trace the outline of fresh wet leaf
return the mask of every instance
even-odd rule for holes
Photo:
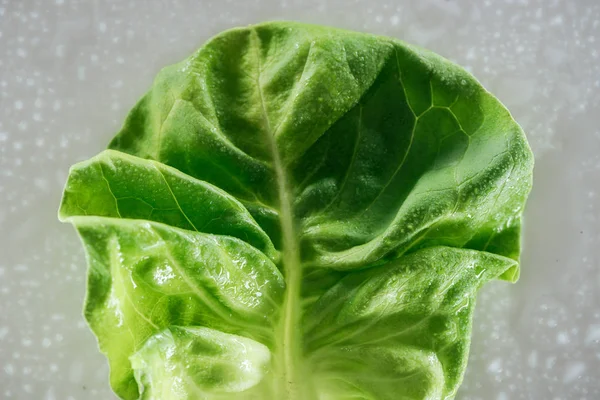
[[[71,169],[59,215],[76,226],[88,255],[89,273],[85,315],[111,365],[111,386],[122,399],[272,399],[311,400],[453,399],[466,366],[476,292],[486,282],[497,277],[510,281],[518,279],[522,210],[531,186],[533,158],[522,131],[504,107],[465,71],[433,53],[389,38],[287,22],[275,22],[227,31],[213,38],[187,60],[161,70],[151,90],[138,102],[107,150]]]
[[[130,357],[137,381],[147,388],[144,392],[142,398],[155,399],[227,399],[231,393],[243,392],[261,394],[257,389],[261,384],[270,360],[270,351],[266,346],[242,336],[233,335],[203,327],[187,328],[173,326],[153,336],[147,340],[140,350]]]
[[[319,393],[330,393],[328,398],[350,398],[353,390],[360,389],[361,396],[368,399],[445,399],[454,395],[461,380],[466,363],[471,331],[471,322],[476,292],[481,285],[517,264],[514,260],[484,252],[439,246],[420,250],[381,266],[349,274],[327,292],[305,314],[305,346]]]

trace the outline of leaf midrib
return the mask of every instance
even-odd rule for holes
[[[260,54],[261,40],[256,30],[250,29],[250,48],[253,49],[257,70],[255,82],[261,107],[261,116],[264,124],[265,138],[272,156],[273,167],[276,173],[282,237],[282,263],[286,288],[279,322],[277,326],[275,342],[276,346],[276,368],[278,381],[276,385],[278,392],[276,398],[284,398],[290,400],[298,400],[302,399],[299,387],[298,366],[296,365],[301,353],[301,338],[298,327],[301,313],[300,294],[302,275],[302,268],[297,240],[294,227],[292,205],[289,194],[286,172],[278,150],[275,135],[270,123],[263,94],[261,79],[261,59]]]

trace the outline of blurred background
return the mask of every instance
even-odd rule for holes
[[[140,1],[0,0],[0,399],[115,399],[108,385],[108,368],[81,314],[85,285],[85,262],[82,248],[72,227],[58,223],[56,213],[69,166],[103,150],[136,100],[148,89],[159,68],[183,59],[211,36],[229,27],[276,19],[297,20],[392,36],[433,50],[467,68],[510,109],[527,134],[536,157],[534,189],[527,207],[521,280],[515,285],[495,281],[481,292],[475,318],[470,363],[458,399],[473,400],[542,399],[586,400],[600,399],[600,229],[597,222],[600,199],[600,4],[598,0],[422,0],[418,1],[352,0]]]

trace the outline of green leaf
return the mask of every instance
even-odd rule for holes
[[[274,261],[279,256],[270,239],[258,225],[244,206],[234,198],[218,188],[193,178],[163,164],[134,157],[117,151],[107,150],[95,157],[72,168],[64,193],[59,217],[65,222],[74,216],[85,216],[90,215],[126,219],[140,219],[158,222],[183,229],[236,237],[245,241],[263,252]]]
[[[151,90],[138,102],[105,153],[72,167],[59,214],[61,220],[73,223],[82,237],[90,266],[85,315],[110,363],[112,388],[122,399],[288,399],[292,400],[383,399],[452,399],[466,367],[476,291],[489,279],[518,280],[522,210],[531,187],[533,158],[522,131],[504,107],[463,69],[432,53],[390,38],[287,22],[273,22],[223,32],[187,59],[160,72]]]
[[[148,339],[173,326],[205,326],[233,334],[243,335],[264,344],[273,345],[273,332],[284,287],[283,278],[273,263],[263,253],[239,239],[184,230],[158,223],[141,220],[85,216],[70,217],[85,245],[89,266],[88,289],[85,310],[86,319],[98,337],[100,346],[109,358],[111,365],[111,385],[122,398],[138,398],[138,391],[129,357],[138,351]]]
[[[379,267],[352,273],[342,279],[312,306],[305,317],[305,346],[317,383],[319,393],[330,393],[332,399],[336,393],[356,389],[366,399],[440,399],[452,398],[456,392],[466,365],[470,338],[472,312],[474,308],[476,292],[482,284],[498,276],[517,264],[514,260],[484,252],[446,247],[433,247],[423,249]]]
[[[148,388],[143,394],[143,398],[152,399],[229,399],[231,394],[250,390],[257,400],[261,393],[257,389],[269,369],[270,351],[266,346],[242,336],[232,335],[206,328],[191,328],[171,327],[148,339],[141,349],[129,358],[136,373],[136,380]]]

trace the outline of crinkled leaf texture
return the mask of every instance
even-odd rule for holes
[[[517,280],[522,210],[531,186],[533,159],[524,135],[505,108],[465,71],[435,54],[389,38],[294,23],[275,22],[227,31],[213,38],[189,58],[160,72],[151,90],[136,105],[107,151],[70,169],[59,218],[74,224],[84,243],[90,268],[85,315],[110,363],[111,386],[122,399],[197,399],[384,400],[453,399],[466,366],[476,292],[485,282],[498,277],[510,281]]]

